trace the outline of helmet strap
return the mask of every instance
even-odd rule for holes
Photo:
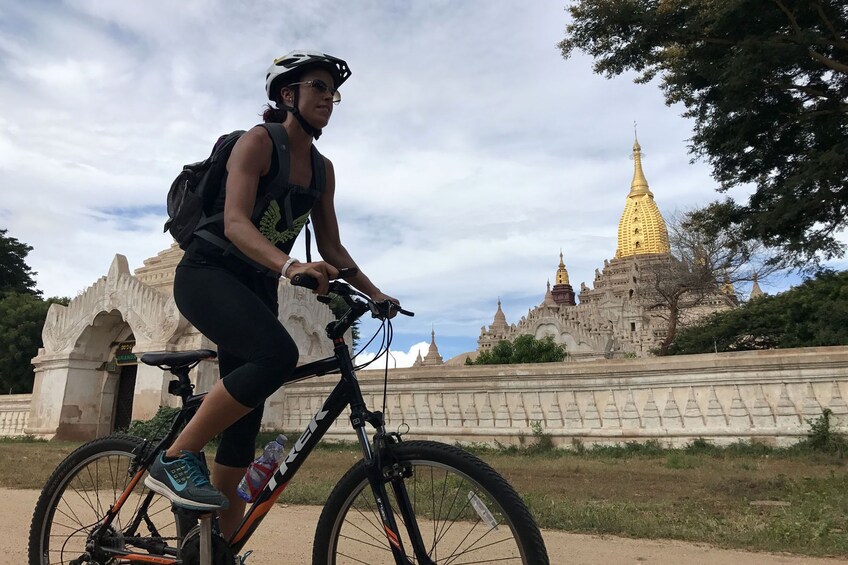
[[[306,119],[301,115],[298,108],[299,104],[299,88],[294,91],[293,107],[286,106],[284,103],[283,108],[292,114],[298,122],[304,131],[310,135],[316,140],[321,136],[322,130],[315,127],[308,123]]]

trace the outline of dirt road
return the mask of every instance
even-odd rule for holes
[[[725,550],[703,545],[669,541],[639,540],[543,531],[552,565],[611,565],[628,564],[651,565],[828,565],[848,564],[848,560],[826,559]],[[264,521],[250,547],[254,552],[248,561],[248,565],[306,565],[310,562],[312,538],[320,510],[316,507],[287,506],[273,510]],[[38,495],[36,491],[0,489],[0,562],[5,563],[26,563],[26,547],[31,516]]]

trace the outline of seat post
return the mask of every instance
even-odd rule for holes
[[[200,565],[212,565],[212,513],[207,512],[199,516],[200,524]]]

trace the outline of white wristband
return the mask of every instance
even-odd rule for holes
[[[281,270],[281,275],[286,278],[288,278],[287,276],[287,272],[291,265],[295,263],[300,263],[298,262],[300,261],[295,258],[290,256],[289,258],[284,264]]]

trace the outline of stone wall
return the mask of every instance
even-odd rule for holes
[[[6,395],[0,396],[0,436],[20,436],[25,434],[24,430],[27,426],[32,395],[28,394],[18,394],[14,395]]]
[[[465,442],[514,444],[531,436],[536,421],[558,446],[570,447],[575,439],[587,444],[655,440],[678,447],[700,436],[719,445],[752,439],[774,445],[787,445],[802,439],[810,428],[807,420],[818,418],[826,407],[832,411],[835,430],[848,434],[848,346],[789,350],[714,354],[661,358],[526,365],[468,367],[427,367],[389,370],[388,427],[392,432],[405,423],[411,429],[406,437]],[[327,375],[287,386],[269,399],[263,423],[265,429],[296,431],[304,429],[338,379]],[[22,435],[27,425],[31,395],[0,396],[0,435]],[[357,373],[369,408],[382,408],[383,372],[374,370]],[[329,438],[354,440],[346,414],[330,429]]]
[[[532,435],[535,421],[559,446],[570,446],[576,439],[586,444],[654,440],[679,447],[700,436],[719,445],[752,438],[773,445],[789,445],[804,437],[809,428],[808,420],[819,417],[826,407],[834,413],[833,423],[839,431],[848,432],[848,346],[789,350],[712,354],[662,358],[500,366],[418,368],[389,370],[388,428],[393,431],[404,423],[410,427],[408,437],[453,441],[513,444]],[[281,403],[266,415],[265,428],[302,431],[336,382],[333,377],[323,377],[287,386]],[[358,375],[369,407],[382,408],[383,372],[362,370]],[[331,429],[329,438],[354,439],[345,414]]]

